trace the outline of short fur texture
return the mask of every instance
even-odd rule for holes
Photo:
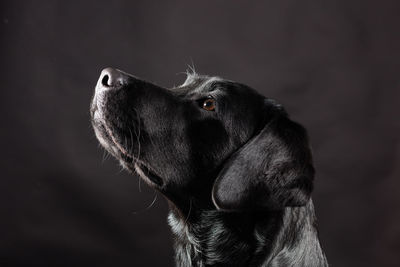
[[[314,170],[306,130],[300,125],[292,121],[280,105],[245,85],[215,77],[203,76],[189,72],[187,79],[181,86],[170,89],[160,87],[120,71],[109,68],[102,71],[91,106],[92,123],[100,143],[128,170],[141,176],[149,185],[162,193],[168,201],[171,210],[168,218],[175,240],[176,266],[328,266],[318,239],[313,203],[310,196],[313,188]],[[216,106],[212,111],[203,108],[204,102],[210,98]]]

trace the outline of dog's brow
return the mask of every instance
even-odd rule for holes
[[[183,84],[178,87],[185,87],[194,83],[198,82],[200,79],[200,75],[196,74],[198,73],[192,72],[194,73],[190,72],[186,72],[187,77],[186,78],[186,79]]]
[[[218,77],[211,77],[204,81],[198,86],[193,90],[193,93],[198,94],[202,93],[208,87],[212,84],[216,82],[222,81],[222,79]]]
[[[223,81],[223,79],[217,76],[211,77],[202,75],[194,74],[188,74],[188,76],[184,83],[181,85],[172,89],[175,94],[180,95],[194,96],[195,95],[202,95],[207,92],[211,90],[209,90],[215,82],[216,83]]]

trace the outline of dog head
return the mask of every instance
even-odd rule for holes
[[[92,123],[98,140],[125,168],[139,175],[151,186],[157,189],[171,201],[178,209],[185,210],[189,201],[193,201],[198,207],[213,208],[226,211],[259,210],[278,210],[288,206],[301,206],[306,204],[310,196],[314,173],[311,154],[305,129],[300,125],[290,120],[282,107],[245,85],[219,78],[189,74],[183,85],[168,90],[118,70],[108,68],[103,70],[97,84],[91,107]]]

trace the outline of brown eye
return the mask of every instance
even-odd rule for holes
[[[210,111],[214,111],[215,109],[215,100],[213,98],[209,98],[205,100],[204,99],[203,106],[202,104],[203,109]]]

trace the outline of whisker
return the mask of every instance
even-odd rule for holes
[[[190,207],[189,205],[189,211],[184,223],[186,225],[191,213],[192,205],[192,198],[190,198],[190,204],[189,202]]]
[[[102,161],[102,165],[104,163],[107,158],[108,153],[107,152],[104,148],[103,150]]]
[[[130,135],[130,140],[131,144],[130,149],[128,152],[133,153],[134,146],[133,141],[133,137],[132,132],[129,126],[128,128]]]
[[[140,160],[141,146],[140,142],[141,128],[141,123],[139,114],[136,109],[133,110],[135,111],[137,118],[137,123],[138,127],[137,132],[137,134],[135,130],[136,139],[137,138],[138,149],[137,156],[133,159],[135,159],[135,164]]]
[[[152,208],[155,203],[157,199],[158,194],[154,191],[155,193],[155,195],[152,202],[145,208],[141,210],[137,211],[133,211],[130,213],[134,214],[138,214],[150,209],[151,208]]]

